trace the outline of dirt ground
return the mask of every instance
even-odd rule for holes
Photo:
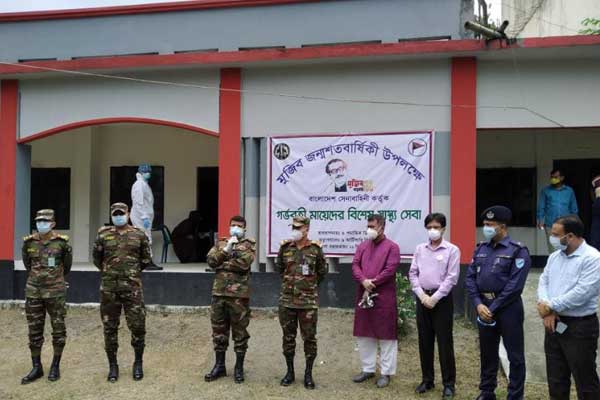
[[[414,389],[421,379],[416,332],[412,329],[410,334],[400,342],[397,374],[388,388],[377,389],[372,380],[359,385],[351,382],[351,377],[360,371],[359,361],[352,334],[352,312],[338,310],[320,310],[318,338],[319,342],[319,355],[313,372],[318,390],[308,391],[302,385],[301,380],[304,363],[301,344],[296,358],[297,380],[295,385],[284,389],[278,383],[284,372],[285,363],[281,351],[281,333],[275,313],[267,310],[255,311],[250,326],[251,337],[246,366],[246,384],[234,385],[232,375],[234,355],[230,348],[227,358],[230,376],[211,383],[205,383],[202,376],[212,367],[213,359],[209,319],[206,309],[191,313],[149,312],[147,322],[147,342],[145,362],[145,378],[140,382],[134,382],[131,377],[133,353],[129,343],[129,334],[123,319],[120,334],[119,362],[122,376],[116,384],[106,382],[107,365],[103,348],[102,330],[98,309],[69,308],[67,320],[68,339],[61,367],[62,380],[52,383],[44,378],[30,385],[20,386],[20,378],[30,370],[30,359],[27,344],[27,328],[23,309],[0,309],[0,399],[57,399],[161,399],[284,399],[342,399],[346,400],[383,399],[439,399],[442,387],[438,383],[434,391],[422,396],[414,395]],[[454,331],[458,376],[456,399],[474,399],[478,393],[479,362],[477,332],[459,320]],[[528,384],[525,399],[532,400],[547,398],[547,387],[537,384]],[[51,338],[48,325],[42,360],[47,375],[52,355]],[[505,397],[506,380],[501,379],[497,394],[499,399]]]

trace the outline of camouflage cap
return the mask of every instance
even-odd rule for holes
[[[43,220],[50,221],[55,221],[54,210],[50,209],[41,209],[43,210],[38,210],[36,214],[35,221]]]
[[[128,212],[128,208],[127,204],[121,202],[117,202],[117,203],[112,204],[110,210],[111,215],[115,215],[113,214],[117,211],[120,211],[124,213],[126,213]]]
[[[297,216],[293,218],[292,226],[295,227],[309,226],[310,224],[310,220],[308,217],[302,216]]]

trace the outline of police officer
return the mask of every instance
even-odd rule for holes
[[[215,364],[211,371],[205,375],[205,381],[209,382],[226,375],[225,356],[229,341],[230,329],[235,345],[236,362],[234,370],[234,381],[241,384],[244,380],[244,360],[250,336],[247,330],[250,319],[249,297],[250,295],[249,282],[251,266],[255,257],[255,240],[245,237],[246,221],[242,216],[233,216],[230,221],[229,237],[222,238],[208,253],[207,260],[209,266],[215,269],[215,276],[212,291],[211,318],[212,332],[215,354]]]
[[[59,366],[66,339],[66,329],[65,322],[66,310],[65,306],[66,290],[65,275],[69,274],[72,264],[72,249],[70,245],[68,236],[58,234],[53,230],[56,224],[53,210],[49,209],[38,210],[35,218],[37,233],[24,237],[24,243],[22,249],[22,260],[28,273],[25,291],[26,300],[25,308],[29,332],[29,345],[31,353],[33,367],[29,374],[22,379],[21,384],[28,384],[43,376],[43,370],[41,362],[41,351],[44,340],[44,329],[46,312],[49,316],[52,329],[54,356],[48,376],[48,380],[53,381],[60,379],[60,371]]]
[[[94,265],[101,271],[100,308],[104,331],[105,347],[109,364],[109,371],[107,379],[110,383],[118,380],[119,372],[117,360],[118,338],[118,331],[122,309],[124,310],[128,327],[131,332],[131,342],[135,355],[135,360],[133,366],[133,380],[141,380],[143,376],[142,362],[145,343],[145,321],[146,313],[143,296],[141,273],[151,262],[150,249],[148,239],[142,230],[128,224],[129,215],[127,205],[123,203],[114,203],[111,207],[111,219],[114,226],[105,226],[100,229],[93,248],[93,257]]]
[[[468,269],[465,283],[470,299],[477,310],[480,342],[481,373],[480,394],[476,400],[496,400],[495,391],[497,384],[497,375],[499,364],[499,343],[501,337],[507,351],[510,364],[510,370],[507,400],[523,399],[525,378],[524,336],[523,330],[524,312],[521,295],[531,263],[528,249],[523,245],[510,239],[506,225],[511,221],[512,213],[508,208],[501,206],[493,206],[483,212],[483,234],[487,240],[478,244],[473,255],[473,260]]]
[[[307,389],[314,389],[315,385],[312,375],[312,369],[317,353],[317,342],[316,337],[318,310],[318,286],[323,280],[327,272],[327,267],[321,245],[318,241],[312,241],[308,239],[308,235],[310,220],[306,217],[297,216],[293,218],[291,240],[284,240],[281,244],[276,261],[276,266],[282,278],[279,303],[279,319],[283,334],[283,353],[286,359],[287,371],[280,383],[283,387],[291,385],[295,381],[294,362],[297,329],[299,325],[304,344],[306,362],[304,385]]]

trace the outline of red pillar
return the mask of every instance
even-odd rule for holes
[[[17,132],[18,94],[18,81],[14,80],[4,80],[0,82],[0,260],[14,260],[14,254],[15,199],[16,160]]]
[[[241,91],[241,70],[237,68],[221,69],[221,77],[220,88],[225,90],[220,90],[219,117],[219,186],[218,230],[220,236],[228,235],[228,225],[231,217],[240,213],[240,196],[241,166],[240,162],[241,154]]]
[[[461,263],[468,263],[471,259],[476,239],[476,215],[476,90],[476,59],[468,56],[463,58],[453,58],[451,66],[451,138],[450,160],[450,206],[452,222],[451,234],[453,243],[461,249]]]

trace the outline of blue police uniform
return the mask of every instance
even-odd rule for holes
[[[524,336],[523,330],[524,312],[521,296],[531,264],[528,249],[520,243],[513,241],[508,236],[497,242],[482,242],[477,245],[473,256],[473,260],[468,269],[465,284],[470,298],[475,307],[483,303],[493,315],[493,322],[486,324],[480,321],[479,326],[481,369],[480,400],[496,399],[494,392],[497,386],[497,375],[499,364],[499,345],[501,337],[507,351],[510,367],[510,371],[507,400],[523,399],[525,378]],[[506,222],[510,221],[510,211],[504,207],[492,207],[484,212],[484,219]]]

